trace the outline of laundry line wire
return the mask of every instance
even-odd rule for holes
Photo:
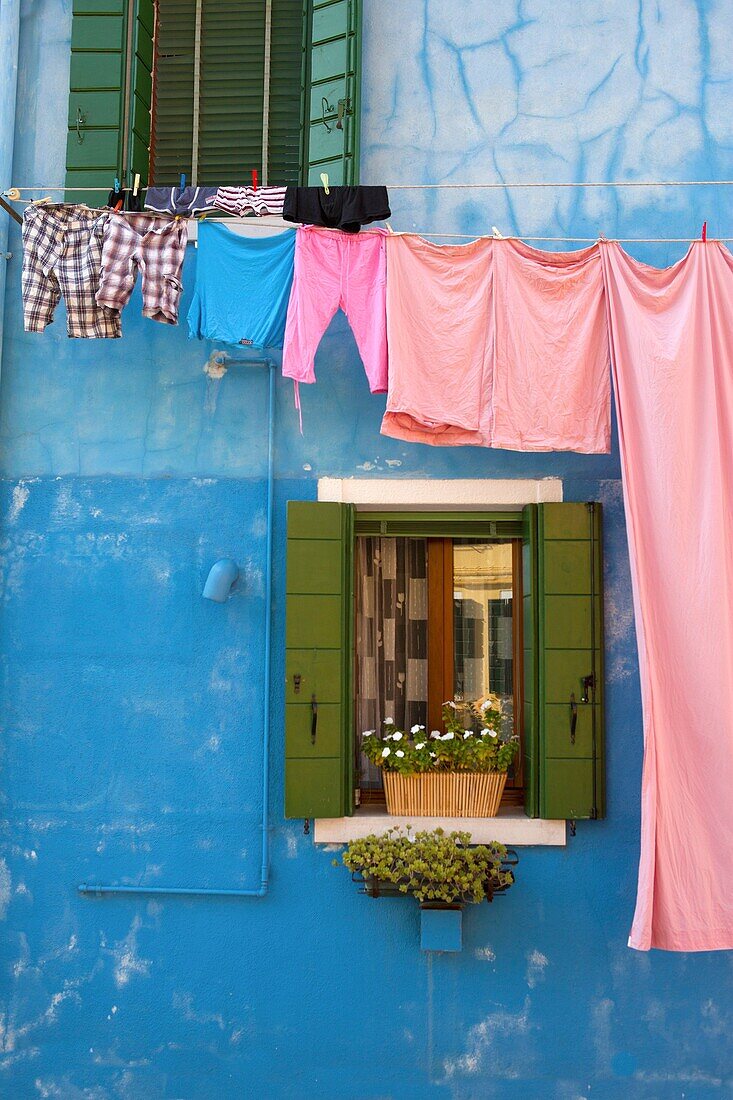
[[[733,180],[616,180],[614,181],[538,181],[474,182],[452,182],[411,184],[397,183],[384,185],[389,190],[434,190],[467,189],[484,190],[527,189],[602,188],[647,188],[668,187],[733,186]],[[35,185],[11,188],[3,194],[8,197],[9,192],[50,191],[63,192],[67,191],[82,192],[110,192],[110,187],[59,186],[55,185]]]
[[[629,238],[597,236],[592,237],[510,234],[503,235],[455,233],[430,230],[420,231],[392,231],[391,235],[423,238],[436,237],[444,239],[473,241],[483,239],[511,239],[534,243],[548,242],[555,243],[594,244],[602,240],[611,240],[621,244],[633,244],[637,243],[664,244],[672,243],[689,244],[700,239],[699,237],[683,237],[673,238],[665,237]],[[295,229],[300,227],[300,223],[280,222],[276,223],[264,222],[253,216],[241,217],[234,216],[214,217],[208,215],[204,217],[191,217],[184,220],[229,225],[244,225],[253,230],[266,231]],[[116,215],[156,217],[174,220],[174,215],[150,211],[116,211]],[[708,237],[708,242],[733,243],[733,237]],[[377,235],[380,230],[360,229],[360,235],[368,234]],[[31,200],[14,200],[25,205],[32,205]],[[100,214],[110,211],[108,207],[98,208]],[[324,227],[313,227],[317,230]]]

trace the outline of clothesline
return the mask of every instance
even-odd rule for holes
[[[733,186],[733,180],[712,180],[652,181],[622,180],[620,181],[516,181],[480,183],[386,184],[388,190],[486,189],[558,188],[591,188],[614,187],[622,188],[720,186]],[[3,193],[5,197],[12,197],[12,192],[43,191],[108,192],[110,187],[73,187],[33,185],[34,186],[14,187]]]
[[[512,234],[501,234],[498,238],[493,234],[475,234],[442,232],[433,230],[393,231],[395,236],[418,237],[424,238],[434,237],[472,241],[489,238],[496,239],[513,239],[528,242],[541,242],[593,244],[603,239],[613,240],[625,244],[645,243],[660,244],[674,243],[687,244],[697,241],[699,237],[664,238],[660,237],[648,238],[624,238],[599,236],[586,237]],[[219,223],[229,225],[246,225],[253,230],[270,231],[281,228],[297,228],[299,224],[282,222],[273,223],[254,216],[240,217],[235,216],[219,217],[205,216],[207,223]],[[117,211],[117,215],[130,216],[167,217],[150,211]],[[708,241],[728,244],[733,242],[733,237],[708,237]],[[379,230],[364,228],[359,231],[363,234],[379,234]],[[13,201],[26,205],[33,205],[31,200],[14,199]],[[109,192],[107,188],[74,189],[74,190],[101,191]],[[203,221],[204,218],[190,217],[188,221]],[[100,214],[109,208],[99,208]],[[44,190],[65,190],[61,188],[51,189]]]

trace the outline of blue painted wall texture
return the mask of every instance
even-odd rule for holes
[[[303,389],[304,437],[299,436],[290,386],[278,384],[272,787],[272,887],[265,900],[81,898],[79,881],[258,886],[265,529],[266,371],[237,365],[216,381],[202,371],[214,348],[140,318],[138,297],[125,314],[122,342],[68,342],[62,315],[45,336],[22,334],[19,298],[20,236],[12,229],[2,380],[2,784],[0,1096],[88,1100],[263,1097],[331,1099],[710,1097],[733,1091],[731,967],[727,956],[638,954],[625,947],[635,898],[642,740],[638,678],[618,456],[520,454],[411,446],[378,435],[384,399],[370,396],[351,334],[342,318],[334,322],[317,357],[318,386]],[[315,497],[318,476],[351,477],[562,477],[566,499],[600,498],[605,505],[609,819],[581,825],[565,850],[524,850],[516,888],[498,902],[466,914],[462,955],[432,958],[419,952],[418,911],[413,902],[365,900],[297,824],[282,818],[284,514],[286,499]],[[365,0],[362,180],[409,183],[532,180],[733,178],[733,85],[728,0],[496,0]],[[707,217],[711,235],[733,234],[730,200],[722,189],[608,190],[392,191],[395,228],[464,233],[499,229],[534,236],[690,237]],[[14,177],[18,184],[62,182],[71,13],[69,0],[24,0]],[[221,608],[199,598],[209,565],[224,554],[243,563],[246,595]],[[663,265],[682,256],[684,245],[637,244],[630,252]],[[190,296],[196,255],[190,247],[184,278]]]

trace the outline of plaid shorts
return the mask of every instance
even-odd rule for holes
[[[143,214],[123,215],[111,212],[105,225],[99,287],[96,297],[98,304],[120,311],[129,301],[139,270],[142,278],[143,316],[167,324],[177,325],[179,300],[182,288],[181,274],[188,237],[187,221],[153,217]]]
[[[22,294],[25,331],[42,332],[52,322],[55,309],[63,295],[67,311],[67,333],[71,338],[118,338],[121,334],[119,313],[97,302],[95,297],[99,283],[104,225],[108,216],[82,207],[57,207],[49,208],[28,206],[25,211],[22,234],[23,242]]]

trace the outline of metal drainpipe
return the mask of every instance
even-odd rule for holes
[[[87,895],[120,895],[127,894],[232,897],[265,897],[269,888],[269,771],[271,662],[272,578],[274,499],[274,429],[275,407],[275,363],[271,360],[242,360],[233,358],[225,353],[216,362],[243,363],[247,366],[258,364],[266,366],[269,372],[268,397],[268,452],[267,499],[265,647],[265,669],[263,699],[262,828],[261,886],[251,889],[112,885],[83,883],[78,886],[79,893]]]
[[[20,0],[0,0],[0,56],[2,63],[0,70],[0,193],[8,190],[12,185],[13,158],[16,108],[20,26]],[[6,284],[10,217],[5,211],[0,211],[0,370],[2,362]]]

